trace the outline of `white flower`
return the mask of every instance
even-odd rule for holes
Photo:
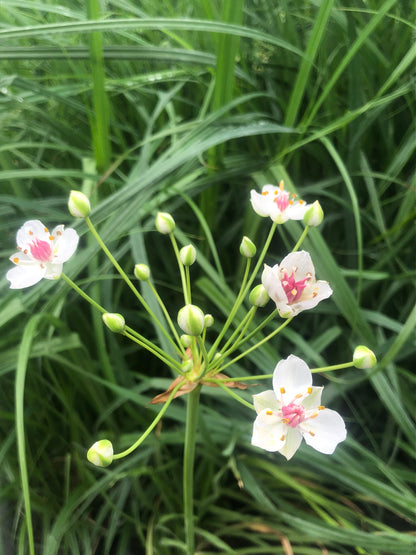
[[[281,317],[288,318],[296,315],[301,311],[315,307],[320,301],[332,295],[332,290],[327,281],[316,281],[314,267],[309,253],[305,251],[299,251],[288,255],[282,260],[281,264],[271,267],[266,264],[262,275],[262,282],[270,297],[275,303]]]
[[[311,373],[306,363],[292,354],[285,360],[281,360],[276,366],[273,376],[273,389],[253,396],[257,417],[254,423],[251,444],[271,452],[278,451],[289,460],[297,450],[304,437],[306,443],[318,451],[325,454],[332,454],[338,443],[346,439],[346,429],[342,417],[336,412],[321,405],[321,394],[324,387],[313,387]]]
[[[7,272],[6,277],[10,282],[10,289],[18,289],[28,287],[37,283],[43,278],[50,279],[58,279],[61,273],[63,264],[73,255],[77,247],[79,238],[75,230],[71,229],[64,230],[64,226],[60,225],[54,228],[51,233],[39,220],[29,220],[18,230],[16,239],[18,252],[12,255],[9,259],[18,266]]]
[[[257,193],[255,190],[251,190],[251,201],[254,211],[259,215],[263,217],[270,217],[274,223],[282,224],[288,220],[300,220],[304,218],[305,213],[311,205],[306,204],[304,200],[295,200],[295,194],[290,198],[290,193],[284,190],[284,182],[280,181],[279,187],[272,185],[264,185],[261,193]]]

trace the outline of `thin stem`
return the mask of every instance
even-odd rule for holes
[[[267,336],[263,339],[236,357],[223,366],[222,366],[220,370],[221,372],[227,367],[244,357],[268,341],[286,327],[290,323],[293,317],[288,319],[278,328],[272,332]]]
[[[352,362],[338,364],[336,365],[328,366],[309,370],[312,372],[310,373],[327,372],[328,372],[346,368],[352,367],[354,366],[354,362],[350,361]]]
[[[126,328],[123,332],[124,336],[141,346],[150,352],[156,357],[160,359],[163,363],[170,367],[182,375],[180,364],[166,353],[150,341],[145,338],[130,328]]]
[[[223,380],[214,378],[210,378],[205,380],[208,382],[211,382],[216,384],[222,389],[229,395],[242,404],[253,410],[255,410],[254,405],[250,403],[238,395],[231,389],[224,384],[223,381],[230,381],[229,377],[228,380]],[[234,377],[233,380],[234,382]]]
[[[143,434],[142,434],[134,444],[124,451],[113,456],[113,460],[119,459],[123,458],[128,455],[132,452],[147,438],[150,433],[155,427],[162,417],[166,411],[168,407],[174,398],[175,395],[179,388],[183,385],[183,381],[180,381],[175,387],[172,391],[169,397],[153,421]]]
[[[77,285],[67,276],[63,273],[61,273],[61,278],[70,286],[81,296],[97,309],[101,312],[104,313],[109,312],[105,309],[90,297]]]
[[[183,472],[183,492],[184,514],[185,534],[187,549],[187,555],[194,555],[195,551],[195,542],[194,519],[193,508],[194,486],[194,467],[195,447],[199,399],[201,386],[199,384],[194,390],[189,393],[187,401],[187,410],[184,451]]]
[[[307,225],[301,235],[298,241],[295,246],[292,250],[292,252],[296,252],[299,248],[303,242],[307,235],[310,228],[311,227]]]
[[[190,295],[188,295],[188,290],[184,267],[180,258],[179,248],[177,244],[176,239],[173,233],[170,233],[169,235],[177,260],[180,273],[181,280],[184,297],[185,304],[191,304]]]
[[[105,244],[96,230],[89,217],[86,217],[85,220],[91,232],[102,249],[119,273],[131,290],[162,332],[178,353],[182,352],[173,340],[162,324],[158,319],[130,279],[115,259]]]

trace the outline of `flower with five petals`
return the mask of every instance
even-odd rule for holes
[[[252,396],[257,414],[254,424],[251,444],[271,452],[278,451],[289,460],[299,447],[303,438],[307,444],[323,454],[332,454],[338,443],[346,439],[346,429],[342,417],[336,412],[321,405],[321,395],[323,387],[312,387],[312,374],[305,361],[291,354],[287,359],[279,361],[274,371],[273,378],[273,389]]]
[[[282,180],[278,187],[270,184],[263,186],[261,194],[251,189],[251,203],[254,210],[257,214],[263,217],[270,217],[272,221],[278,224],[282,224],[288,220],[302,220],[306,212],[311,207],[302,200],[295,200],[295,195],[290,196],[290,193],[284,190],[284,183]]]
[[[305,251],[291,253],[284,258],[281,263],[271,267],[265,264],[264,270],[262,276],[262,283],[270,297],[275,303],[281,317],[286,318],[295,316],[301,311],[315,307],[320,301],[332,295],[332,290],[327,281],[316,281],[314,267],[309,253]]]
[[[18,251],[9,258],[16,266],[7,272],[6,277],[10,282],[10,289],[19,289],[28,287],[37,283],[43,278],[48,279],[58,279],[61,274],[63,265],[73,254],[77,248],[79,237],[76,231],[72,229],[64,229],[63,225],[56,226],[51,232],[38,220],[29,220],[18,230],[16,239]]]

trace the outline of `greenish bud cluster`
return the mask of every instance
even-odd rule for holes
[[[247,258],[251,258],[255,256],[256,252],[256,247],[252,241],[246,236],[244,236],[241,242],[240,247],[240,254],[245,257]]]
[[[87,460],[96,466],[103,467],[107,467],[112,463],[113,459],[113,448],[112,443],[108,440],[104,439],[98,441],[91,446],[87,453]]]
[[[156,227],[159,232],[163,234],[169,234],[173,232],[175,228],[175,222],[172,216],[168,213],[158,212],[155,222]]]
[[[69,197],[68,204],[68,209],[72,216],[79,218],[84,218],[89,216],[91,209],[90,202],[86,195],[79,191],[72,190]]]
[[[368,369],[372,368],[377,364],[377,360],[375,355],[375,353],[365,346],[361,345],[356,347],[354,351],[353,358],[353,362],[355,367],[361,369]]]
[[[117,333],[123,333],[125,326],[125,321],[124,317],[120,314],[116,313],[105,313],[101,316],[105,324],[112,332]]]
[[[177,321],[179,326],[187,335],[193,336],[197,336],[201,334],[204,328],[205,324],[205,319],[204,314],[200,308],[194,305],[188,304],[178,311]]]
[[[205,328],[207,328],[211,327],[214,323],[214,319],[212,315],[210,314],[206,314],[204,318],[205,322]]]
[[[319,226],[323,220],[324,214],[321,206],[319,201],[315,201],[305,213],[303,220],[306,225],[314,227]]]
[[[184,334],[180,336],[180,338],[181,344],[186,348],[187,348],[191,347],[192,343],[192,338],[190,335]]]
[[[194,246],[190,244],[190,245],[185,246],[181,249],[179,254],[180,258],[181,261],[184,266],[190,266],[195,262],[196,258],[196,250]]]
[[[150,276],[150,268],[145,264],[136,264],[134,267],[134,274],[137,279],[141,281],[148,281]]]

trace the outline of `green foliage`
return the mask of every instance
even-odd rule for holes
[[[311,252],[320,279],[327,279],[335,291],[332,300],[296,317],[273,342],[226,369],[232,377],[271,372],[279,359],[292,353],[303,357],[312,368],[351,360],[356,344],[367,344],[380,360],[373,371],[346,370],[320,378],[328,402],[346,418],[349,437],[330,458],[303,447],[289,464],[278,454],[265,454],[249,445],[253,414],[217,389],[203,388],[196,457],[195,489],[197,546],[198,553],[337,553],[410,553],[414,547],[415,498],[410,467],[415,456],[414,362],[415,294],[414,290],[415,142],[414,62],[416,57],[410,1],[359,2],[246,0],[235,4],[235,13],[224,13],[220,0],[198,2],[117,0],[87,12],[84,2],[3,0],[0,27],[0,186],[1,276],[7,271],[17,229],[28,219],[73,226],[81,236],[80,250],[65,266],[66,274],[110,312],[117,312],[146,335],[153,335],[168,352],[165,338],[146,316],[89,234],[84,221],[73,221],[65,205],[71,188],[92,194],[92,218],[106,244],[133,281],[133,264],[146,262],[172,316],[182,306],[177,269],[168,240],[154,231],[154,216],[159,209],[174,214],[180,246],[192,243],[201,251],[191,270],[194,302],[215,317],[214,331],[227,316],[245,268],[238,249],[244,234],[260,247],[270,227],[249,208],[249,189],[282,180],[309,202],[318,198],[326,214],[323,224],[310,232],[304,247]],[[94,468],[86,461],[86,449],[104,436],[121,450],[129,447],[159,412],[148,401],[169,386],[173,375],[157,360],[104,328],[100,316],[62,282],[42,282],[26,291],[10,291],[4,277],[0,283],[0,521],[0,546],[11,544],[18,553],[28,552],[32,516],[36,552],[48,554],[131,553],[184,553],[181,483],[185,404],[180,397],[172,403],[160,426],[135,453],[105,469]],[[278,229],[267,262],[278,263],[295,244],[302,227],[293,221]],[[264,386],[254,386],[241,394],[248,400]],[[150,305],[154,299],[143,282],[141,292]],[[264,336],[277,327],[274,320],[263,331]]]

